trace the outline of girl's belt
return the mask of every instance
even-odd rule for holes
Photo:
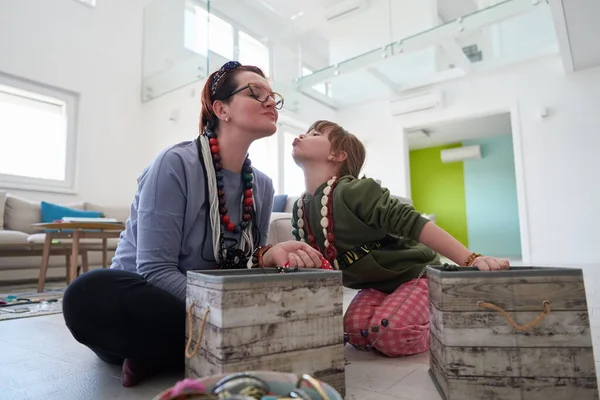
[[[360,259],[374,250],[378,250],[388,245],[397,241],[398,239],[388,235],[383,239],[370,242],[367,243],[347,251],[337,258],[338,263],[341,269],[347,268],[354,263],[360,260]]]

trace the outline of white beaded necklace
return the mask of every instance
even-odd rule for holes
[[[337,176],[333,176],[330,180],[327,181],[327,185],[323,191],[323,196],[321,199],[321,215],[320,224],[324,238],[324,243],[325,255],[333,265],[335,269],[339,269],[339,264],[337,260],[337,251],[334,246],[333,223],[331,216],[329,212],[332,207],[333,196],[332,192],[337,180]],[[306,243],[307,239],[309,244],[316,249],[320,251],[315,238],[310,229],[309,223],[305,218],[305,210],[304,208],[306,193],[297,200],[297,232],[301,241]]]

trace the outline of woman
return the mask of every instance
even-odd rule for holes
[[[508,261],[480,255],[472,252],[443,230],[419,214],[414,208],[391,197],[389,192],[372,179],[357,179],[365,160],[365,148],[360,141],[337,124],[327,121],[317,121],[308,131],[293,142],[293,159],[304,171],[306,191],[294,207],[292,222],[296,239],[308,243],[323,253],[326,259],[343,273],[343,282],[346,287],[360,290],[351,303],[344,317],[345,340],[356,347],[367,350],[374,348],[389,356],[409,355],[425,351],[429,348],[429,322],[428,293],[425,269],[427,265],[440,264],[438,252],[460,265],[472,265],[483,271],[508,269]]]
[[[269,82],[259,68],[230,61],[208,78],[202,93],[201,134],[197,140],[177,144],[163,151],[141,175],[131,209],[131,214],[121,235],[111,269],[90,271],[76,279],[66,290],[63,302],[63,310],[66,323],[76,340],[90,348],[104,361],[122,365],[122,382],[124,386],[133,386],[146,376],[165,370],[180,368],[184,366],[186,271],[221,268],[245,268],[259,252],[261,264],[268,267],[287,264],[302,267],[320,266],[320,254],[308,246],[293,241],[265,247],[274,193],[271,178],[252,168],[247,152],[252,141],[275,134],[278,111],[283,105],[282,97],[270,89]]]

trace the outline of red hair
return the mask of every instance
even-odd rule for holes
[[[201,101],[202,105],[201,109],[200,128],[200,133],[202,133],[208,128],[215,130],[219,124],[219,119],[216,115],[213,108],[213,103],[218,100],[228,103],[230,94],[237,89],[237,83],[236,76],[241,72],[246,71],[255,73],[264,78],[266,78],[262,70],[256,66],[242,65],[234,69],[226,71],[218,81],[213,95],[212,90],[213,82],[218,71],[213,72],[207,79],[202,92]]]

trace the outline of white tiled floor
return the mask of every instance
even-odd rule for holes
[[[120,368],[103,364],[93,353],[73,339],[66,327],[61,314],[21,319],[0,322],[0,397],[4,400],[17,400],[40,399],[49,400],[112,399],[127,400],[139,399],[150,400],[160,392],[174,384],[182,376],[165,376],[145,382],[133,388],[123,388],[120,381]],[[348,362],[346,371],[347,393],[346,399],[357,400],[440,400],[439,396],[428,375],[428,353],[409,357],[392,359],[373,353],[362,352],[347,346],[345,352]],[[343,297],[346,308],[353,295],[349,290]]]

